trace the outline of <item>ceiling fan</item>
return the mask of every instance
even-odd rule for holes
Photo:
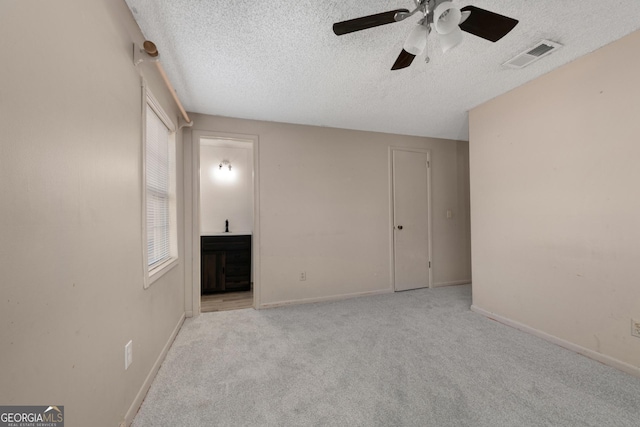
[[[409,35],[405,42],[401,52],[390,70],[395,70],[408,67],[417,55],[421,54],[425,50],[427,43],[427,37],[433,29],[438,34],[441,48],[445,52],[459,44],[463,39],[462,30],[490,41],[495,42],[502,38],[516,26],[518,20],[473,6],[466,6],[461,9],[455,6],[451,1],[443,0],[413,0],[416,6],[414,10],[398,9],[344,21],[333,24],[333,31],[338,36],[391,23],[402,21],[419,12],[423,15]]]

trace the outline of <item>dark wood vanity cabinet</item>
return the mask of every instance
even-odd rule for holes
[[[221,292],[244,291],[251,289],[251,235],[219,235],[214,236],[201,236],[201,290],[202,294]]]

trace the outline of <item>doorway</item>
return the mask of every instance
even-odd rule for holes
[[[401,291],[427,287],[431,287],[431,254],[430,175],[431,167],[430,152],[426,150],[398,148],[390,148],[392,231],[392,274],[394,290]]]
[[[256,267],[258,263],[257,190],[257,137],[245,135],[234,135],[194,130],[192,140],[193,171],[193,262],[192,275],[194,316],[201,312],[220,311],[256,307],[257,295]]]

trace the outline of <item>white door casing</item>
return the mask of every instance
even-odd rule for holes
[[[191,286],[191,301],[185,303],[190,306],[190,316],[196,316],[200,315],[201,291],[201,279],[200,275],[201,263],[200,255],[201,251],[200,240],[200,139],[207,138],[251,141],[253,146],[253,219],[252,252],[253,307],[257,309],[261,307],[260,266],[260,219],[258,214],[260,210],[260,195],[259,146],[259,137],[255,135],[227,133],[212,131],[193,130],[190,143],[191,153],[190,157],[185,160],[186,167],[190,172],[189,176],[191,195],[191,202],[185,220],[186,233],[190,234],[190,252],[186,259],[190,259],[191,270],[188,275],[189,280],[185,279],[186,286]]]

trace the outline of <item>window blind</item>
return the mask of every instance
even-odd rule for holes
[[[170,195],[169,130],[153,109],[147,104],[146,109],[146,214],[148,265],[150,269],[162,263],[170,258]]]

